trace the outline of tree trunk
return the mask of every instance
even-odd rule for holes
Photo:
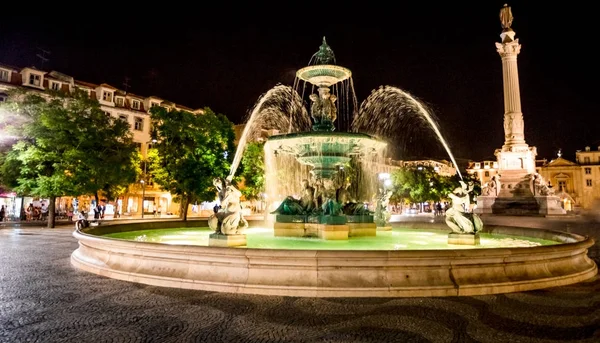
[[[187,217],[189,204],[189,200],[190,200],[188,195],[184,195],[182,196],[181,211],[181,217],[183,221],[187,221]]]
[[[97,189],[94,194],[96,201],[96,205],[97,207],[100,203],[99,194]]]
[[[24,217],[21,216],[22,213],[24,213],[24,209],[26,209],[24,201],[24,196],[21,196],[21,210],[20,210],[18,215],[19,217],[19,221],[23,221],[26,220],[26,216]]]
[[[49,199],[48,211],[47,220],[47,228],[54,228],[55,226],[55,206],[56,196],[51,196]]]

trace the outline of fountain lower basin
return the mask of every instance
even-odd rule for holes
[[[101,235],[134,230],[189,226],[205,226],[206,222],[172,222],[125,224],[91,228],[73,233],[79,241],[79,247],[71,256],[72,264],[82,270],[117,279],[160,286],[223,292],[287,296],[329,297],[463,296],[515,292],[572,284],[591,278],[597,273],[596,264],[587,257],[587,249],[595,243],[592,238],[546,230],[511,227],[487,226],[485,232],[496,234],[524,236],[556,241],[561,244],[518,248],[467,249],[460,247],[443,250],[346,250],[226,248],[186,245],[174,245],[111,239]],[[419,227],[448,231],[443,224],[418,223]]]

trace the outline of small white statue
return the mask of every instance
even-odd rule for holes
[[[218,234],[230,235],[243,234],[245,230],[248,226],[248,222],[243,218],[241,204],[240,205],[241,192],[231,184],[226,186],[224,196],[221,202],[221,208],[215,213],[209,217],[208,222],[209,227],[214,230]]]
[[[485,196],[497,196],[498,187],[496,177],[496,175],[494,175],[491,180],[487,183],[485,185],[482,189],[482,195]]]
[[[457,188],[449,195],[452,201],[452,207],[446,211],[446,223],[454,232],[461,233],[470,233],[475,234],[483,228],[483,223],[478,215],[473,213],[468,213],[467,209],[470,204],[470,197],[469,193],[473,190],[473,186],[472,182],[468,187],[463,181],[459,181],[462,186]]]

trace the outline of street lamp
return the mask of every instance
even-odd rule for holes
[[[148,149],[146,149],[146,155],[144,161],[144,168],[143,177],[141,181],[140,182],[142,186],[142,202],[141,217],[143,220],[144,216],[144,212],[145,192],[145,186],[147,175],[147,159]],[[158,141],[156,139],[152,139],[151,141],[146,142],[146,144],[150,143],[154,144]]]
[[[145,192],[145,181],[143,180],[140,181],[142,188],[142,201],[141,216],[142,220],[144,217],[144,210]],[[145,173],[144,176],[145,178]]]

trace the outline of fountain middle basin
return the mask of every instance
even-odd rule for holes
[[[266,149],[272,150],[279,154],[288,154],[296,157],[297,161],[302,164],[314,167],[311,172],[315,175],[322,178],[329,178],[337,172],[337,168],[346,164],[350,161],[350,156],[366,156],[377,153],[387,146],[387,143],[376,139],[367,134],[362,133],[342,132],[329,132],[315,131],[271,136],[266,143]]]
[[[407,296],[454,296],[504,293],[552,287],[580,282],[597,274],[596,264],[587,257],[587,249],[594,244],[594,239],[573,234],[531,228],[488,226],[484,231],[491,234],[532,237],[536,239],[554,241],[558,244],[541,246],[475,249],[453,248],[442,250],[343,250],[226,248],[188,245],[178,245],[133,241],[110,238],[102,235],[146,229],[177,228],[188,226],[205,227],[206,221],[187,222],[170,221],[166,222],[124,224],[96,227],[74,232],[74,236],[79,240],[79,247],[71,256],[71,263],[80,269],[113,278],[152,285],[212,291],[269,295],[319,297],[384,297]],[[418,223],[418,227],[448,232],[442,223]]]

